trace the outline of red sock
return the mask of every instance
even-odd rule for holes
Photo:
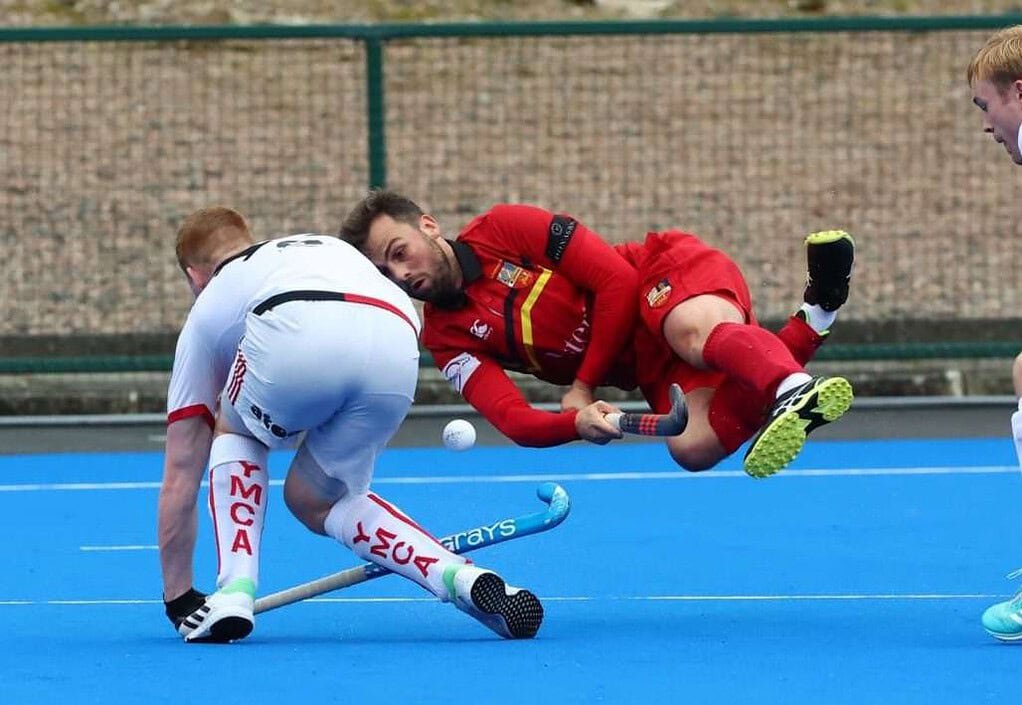
[[[726,379],[713,394],[709,405],[708,420],[710,425],[722,446],[729,455],[755,434],[763,422],[766,407],[769,402],[767,398],[733,379]]]
[[[756,391],[759,395],[772,397],[778,384],[790,374],[804,372],[804,368],[797,362],[784,342],[775,334],[759,326],[733,323],[720,323],[712,330],[703,348],[703,360],[710,366],[725,373],[731,378]]]
[[[773,394],[762,394],[732,378],[727,378],[716,391],[711,400],[709,410],[709,423],[727,453],[732,453],[753,436],[763,423],[766,411],[773,399]],[[796,362],[804,365],[812,358],[825,339],[799,317],[793,315],[776,335],[787,347]]]
[[[825,337],[821,336],[799,316],[791,316],[786,323],[776,334],[790,351],[795,361],[802,365],[806,364],[814,357],[815,353],[825,341]]]

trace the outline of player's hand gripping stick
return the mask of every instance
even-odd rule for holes
[[[671,411],[666,414],[638,413],[611,413],[606,415],[606,419],[621,431],[626,433],[650,436],[677,436],[685,429],[688,419],[688,411],[683,392],[678,384],[672,384],[669,389],[669,394],[671,402]]]

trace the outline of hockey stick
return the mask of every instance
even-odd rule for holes
[[[671,403],[671,410],[668,414],[612,413],[606,415],[606,419],[621,431],[632,434],[651,436],[672,436],[679,435],[685,429],[688,419],[688,411],[684,396],[678,384],[671,384],[669,391]]]
[[[546,482],[537,489],[537,497],[547,505],[545,510],[517,517],[503,519],[496,522],[446,536],[438,540],[454,553],[459,554],[552,529],[564,521],[570,510],[570,498],[564,489],[556,483]],[[255,603],[254,612],[258,614],[342,588],[348,587],[391,573],[386,569],[373,563],[367,563],[328,576],[259,598]]]

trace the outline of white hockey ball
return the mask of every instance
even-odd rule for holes
[[[469,449],[475,444],[476,438],[476,431],[473,425],[469,421],[462,419],[454,419],[445,426],[442,433],[442,440],[445,447],[451,450],[457,451],[461,451]]]

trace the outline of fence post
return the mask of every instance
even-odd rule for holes
[[[386,187],[386,151],[383,52],[383,39],[371,36],[366,39],[367,119],[368,134],[369,188]]]

